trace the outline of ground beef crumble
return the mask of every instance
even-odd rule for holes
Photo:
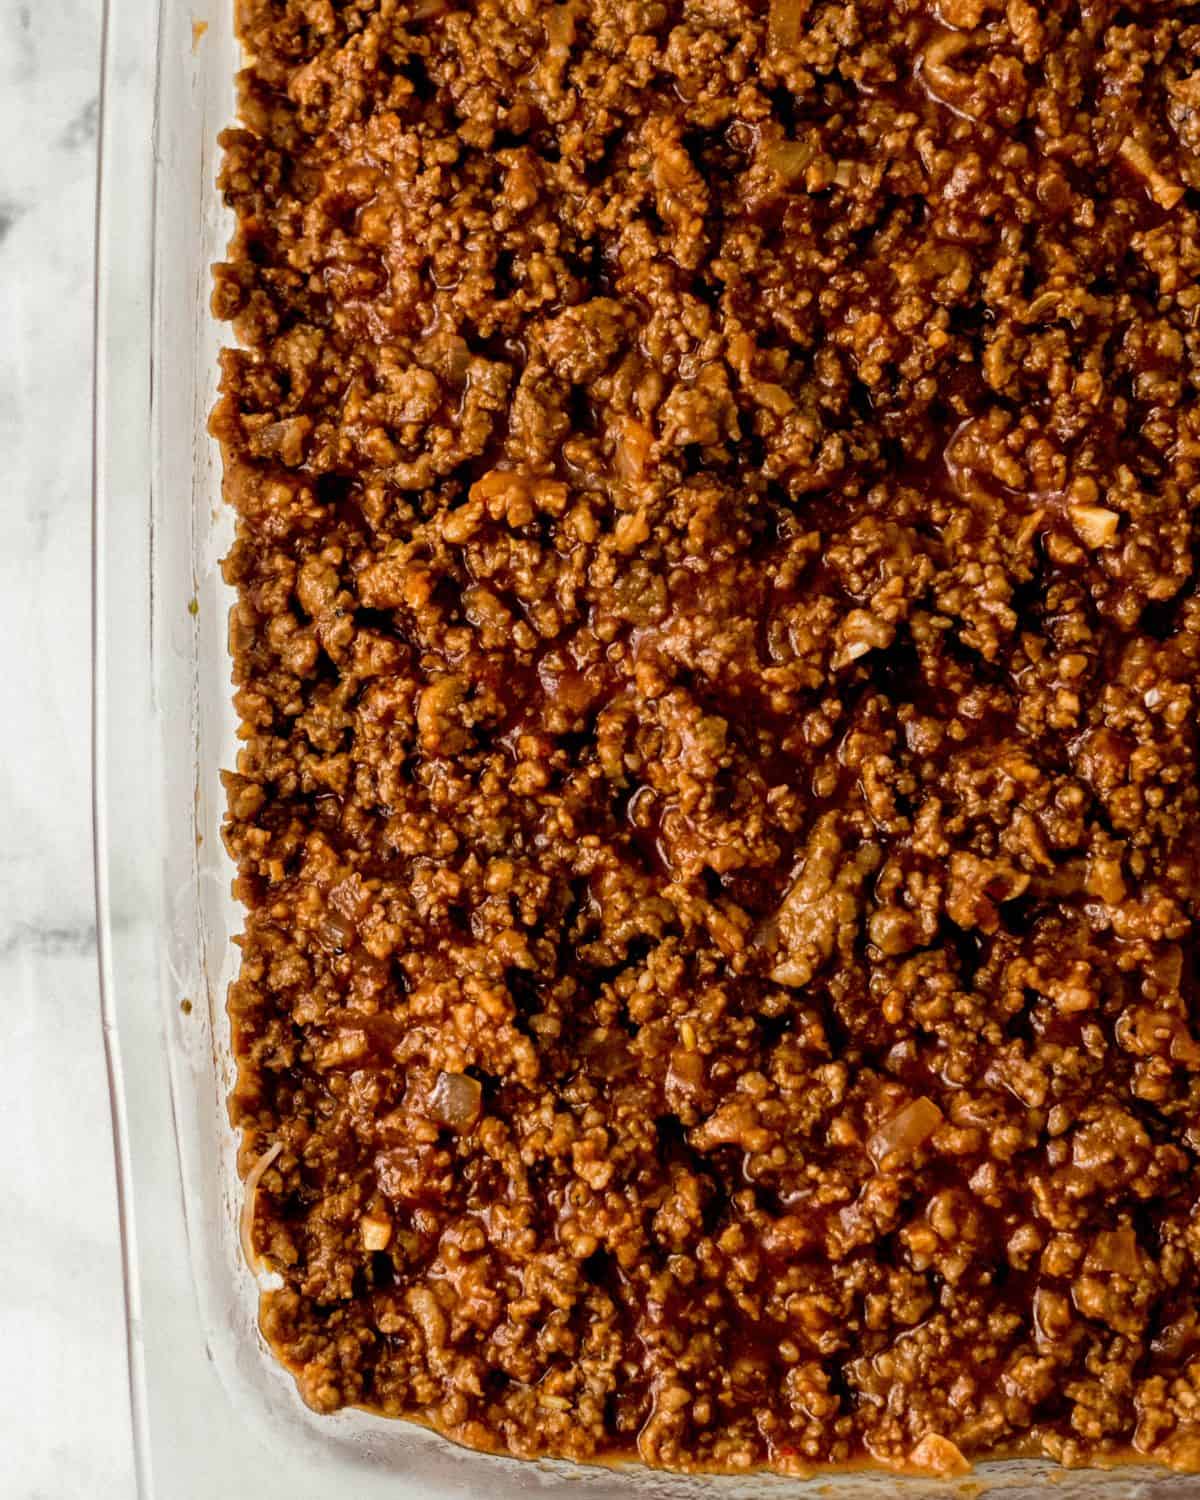
[[[230,1002],[252,1247],[283,1284],[263,1295],[263,1330],[311,1405],[417,1415],[462,1442],[521,1455],[632,1456],[669,1468],[881,1463],[949,1473],[995,1453],[1047,1454],[1071,1465],[1136,1454],[1200,1469],[1200,1019],[1194,966],[1200,861],[1194,541],[1200,484],[1200,5],[1048,0],[240,0],[242,128],[225,132],[221,186],[239,224],[214,300],[234,331],[214,420],[239,531],[226,565],[241,742],[225,827],[247,921]]]

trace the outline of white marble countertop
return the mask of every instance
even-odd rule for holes
[[[91,392],[93,241],[101,0],[0,0],[0,330],[0,454],[4,455],[5,530],[0,552],[0,640],[4,647],[7,732],[0,740],[0,1138],[0,1442],[0,1500],[131,1500],[135,1492],[121,1263],[110,1110],[99,1006],[90,796]]]
[[[0,291],[0,449],[5,461],[5,536],[0,552],[0,624],[8,704],[0,767],[0,1136],[6,1147],[0,1167],[0,1343],[0,1442],[5,1500],[126,1500],[134,1491],[118,1229],[108,1097],[98,1004],[89,783],[91,342],[93,213],[101,0],[0,0]]]

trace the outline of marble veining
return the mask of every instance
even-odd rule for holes
[[[91,322],[93,209],[98,108],[100,0],[0,1],[0,327],[0,444],[4,524],[0,555],[0,639],[3,643],[4,731],[0,753],[0,1137],[6,1146],[0,1161],[0,1495],[5,1500],[123,1500],[134,1495],[119,1249],[108,1099],[98,1002],[89,787]]]

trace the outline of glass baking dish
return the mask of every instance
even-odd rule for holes
[[[642,1471],[522,1463],[463,1452],[415,1426],[352,1412],[319,1419],[304,1406],[256,1331],[256,1287],[237,1246],[238,1183],[224,1101],[231,1079],[224,1004],[238,919],[218,830],[224,799],[217,772],[235,758],[225,625],[230,599],[217,567],[233,529],[220,501],[219,458],[205,428],[214,393],[220,331],[209,315],[210,264],[222,257],[230,226],[214,188],[217,132],[233,119],[236,47],[232,32],[233,0],[209,0],[196,12],[175,0],[108,0],[106,8],[98,247],[95,486],[95,769],[98,933],[124,1241],[131,1394],[140,1495],[165,1500],[254,1500],[339,1495],[359,1499],[581,1491],[595,1497],[780,1495],[854,1500],[858,1497],[1002,1494],[1015,1500],[1050,1494],[1107,1500],[1167,1500],[1200,1493],[1200,1478],[1141,1468],[1063,1473],[1030,1461],[987,1464],[968,1479],[942,1482],[858,1473],[812,1479],[676,1477]]]

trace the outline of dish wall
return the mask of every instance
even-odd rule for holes
[[[744,1495],[850,1500],[989,1492],[1023,1500],[1049,1494],[1093,1500],[1177,1500],[1200,1493],[1198,1480],[1143,1470],[1062,1475],[1032,1463],[988,1464],[968,1481],[942,1483],[868,1474],[799,1480],[678,1477],[496,1459],[462,1452],[419,1428],[354,1412],[319,1418],[307,1410],[257,1334],[255,1281],[239,1256],[234,1138],[223,1105],[232,1077],[224,1007],[239,921],[218,829],[224,801],[218,773],[236,757],[225,634],[230,597],[218,570],[233,528],[220,500],[219,454],[206,434],[222,334],[208,310],[211,263],[222,258],[231,225],[214,189],[218,131],[233,120],[236,55],[231,0],[213,0],[192,11],[177,0],[107,0],[97,286],[95,778],[98,929],[124,1240],[132,1402],[141,1500],[302,1500],[306,1497],[403,1500],[487,1494],[498,1500],[536,1493],[581,1493],[598,1500],[731,1500]]]

